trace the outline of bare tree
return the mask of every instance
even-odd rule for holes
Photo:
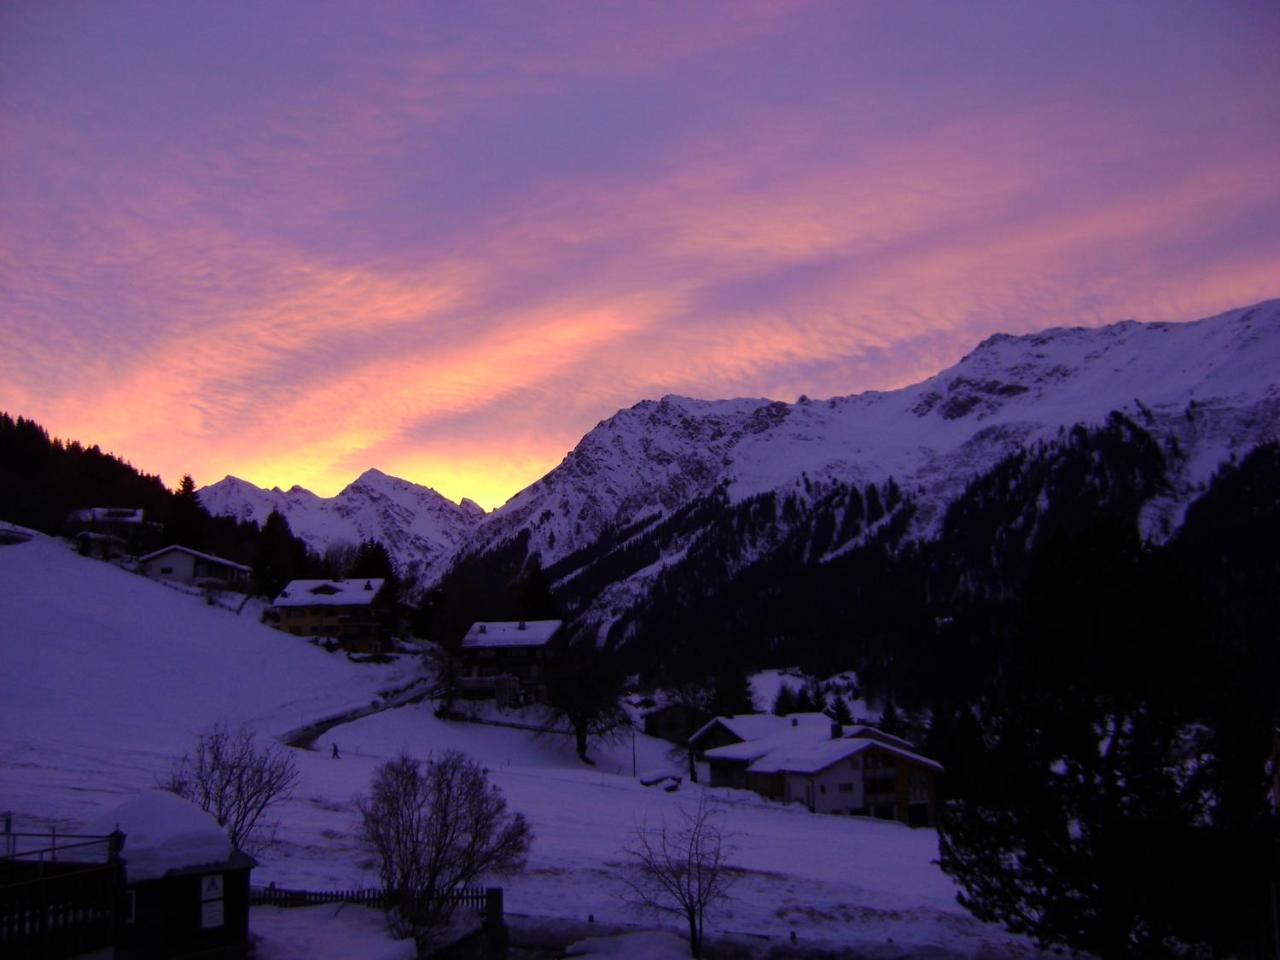
[[[244,728],[233,732],[222,722],[198,736],[194,755],[185,755],[175,763],[167,779],[160,783],[162,788],[193,802],[213,815],[219,824],[226,828],[231,843],[238,850],[253,852],[268,844],[274,833],[274,825],[261,824],[261,819],[268,810],[288,797],[300,777],[293,757],[275,744],[257,745],[251,732]]]
[[[371,796],[359,802],[363,839],[378,858],[380,876],[400,934],[421,937],[450,918],[454,906],[446,895],[485,874],[513,872],[521,868],[533,836],[522,814],[509,814],[499,789],[489,784],[485,770],[460,751],[448,751],[424,764],[404,753],[376,768],[371,785]]]
[[[619,739],[631,722],[619,703],[624,687],[624,677],[614,657],[591,646],[566,648],[555,672],[548,682],[548,707],[554,723],[565,725],[573,735],[578,756],[584,763],[595,764],[587,755],[589,741]]]
[[[688,925],[691,957],[702,957],[705,913],[711,908],[727,898],[734,879],[728,871],[726,860],[732,851],[723,828],[723,816],[712,809],[704,794],[693,811],[680,808],[681,822],[673,827],[664,819],[657,831],[638,826],[624,850],[634,861],[634,871],[623,878],[630,891],[630,903],[639,910],[683,917]]]

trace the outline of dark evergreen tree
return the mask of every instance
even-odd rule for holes
[[[886,702],[878,726],[883,732],[897,736],[901,736],[903,724],[898,711],[892,700]]]
[[[879,489],[874,484],[868,484],[865,491],[866,499],[866,507],[867,523],[876,524],[885,514],[885,510],[880,495]]]
[[[274,509],[263,526],[252,566],[255,592],[273,599],[290,580],[304,577],[310,570],[305,544],[295,538],[286,518]]]
[[[980,705],[981,739],[969,747],[966,793],[951,802],[940,832],[942,866],[962,887],[961,901],[981,919],[996,920],[1038,939],[1111,958],[1224,955],[1250,949],[1259,930],[1276,848],[1275,818],[1267,811],[1264,769],[1269,728],[1246,710],[1223,713],[1215,695],[1230,680],[1206,630],[1205,613],[1186,573],[1168,555],[1141,547],[1133,526],[1103,522],[1047,543],[1035,556],[1018,634],[998,684]],[[1219,753],[1225,731],[1243,738],[1249,748]]]
[[[844,696],[837,693],[831,697],[831,717],[837,722],[845,726],[853,724],[854,720],[847,701]]]
[[[206,550],[205,529],[210,518],[197,499],[195,484],[191,474],[184,474],[177,490],[167,505],[167,510],[162,518],[166,542],[188,547],[197,550]]]
[[[736,657],[726,656],[721,659],[721,666],[715,676],[711,700],[711,712],[717,716],[731,716],[755,712],[755,705],[748,677]]]
[[[359,546],[347,574],[348,579],[383,579],[384,583],[378,598],[378,604],[390,609],[398,602],[400,595],[400,583],[395,566],[386,548],[381,542],[374,539],[366,539]]]
[[[772,713],[779,716],[785,716],[796,711],[796,697],[788,684],[782,683],[779,687],[772,706]]]
[[[799,713],[809,713],[816,712],[820,709],[811,690],[809,684],[804,684],[795,692],[792,712]]]
[[[142,509],[153,519],[162,513],[172,495],[157,477],[141,473],[125,461],[102,451],[95,445],[86,447],[78,442],[54,439],[35,421],[0,413],[0,518],[53,535],[63,534],[69,512],[82,508],[107,506]],[[154,543],[137,544],[139,550],[154,547]]]
[[[527,561],[519,589],[519,600],[520,618],[527,620],[552,620],[560,618],[559,606],[553,596],[547,577],[542,569],[540,556],[535,553]]]
[[[527,568],[530,561],[528,531],[522,531],[518,536],[492,550],[462,557],[448,572],[423,603],[417,619],[420,628],[429,626],[428,638],[451,650],[455,650],[471,624],[477,621],[491,621],[529,619],[523,607]]]

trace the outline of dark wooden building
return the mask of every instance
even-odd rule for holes
[[[546,700],[548,683],[558,666],[561,648],[561,621],[557,620],[476,622],[468,630],[459,648],[458,686],[464,696],[494,697],[500,701],[542,702]]]

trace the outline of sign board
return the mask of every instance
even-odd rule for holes
[[[201,928],[205,930],[224,926],[224,903],[221,899],[202,903],[201,916]]]
[[[207,901],[214,900],[223,898],[223,874],[214,874],[201,877],[201,901]]]

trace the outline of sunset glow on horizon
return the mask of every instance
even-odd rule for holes
[[[1186,321],[1280,295],[1280,9],[1275,3],[593,3],[15,2],[0,10],[0,410],[36,419],[55,435],[101,445],[174,486],[185,472],[203,486],[231,474],[263,486],[303,486],[328,497],[372,467],[493,508],[555,466],[584,433],[622,407],[661,396],[815,398],[902,386],[938,372],[990,334],[1129,319]]]

